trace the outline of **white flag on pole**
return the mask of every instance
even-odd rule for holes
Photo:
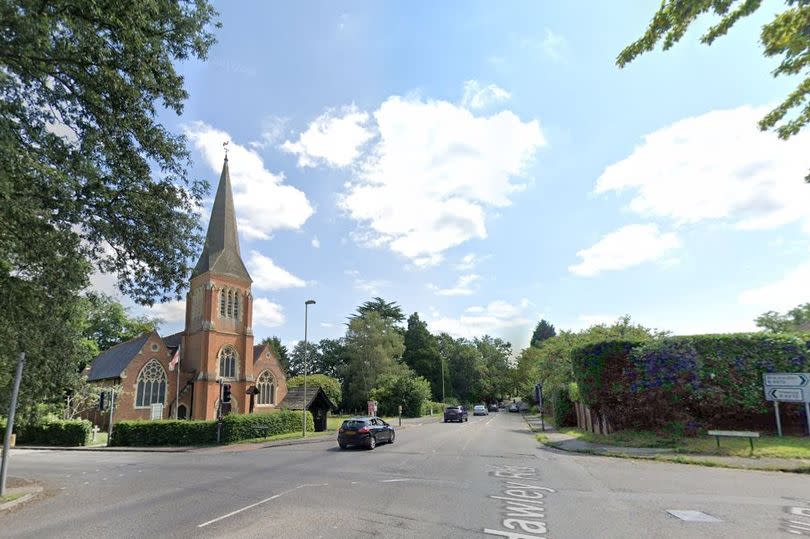
[[[180,356],[180,348],[179,345],[174,355],[170,361],[169,366],[169,370],[173,372],[175,368],[179,362]]]

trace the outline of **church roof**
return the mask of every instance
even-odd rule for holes
[[[151,333],[145,332],[140,336],[114,346],[101,354],[92,362],[88,377],[88,381],[95,381],[119,377],[129,364],[132,359],[140,352]]]
[[[224,163],[212,210],[203,250],[199,259],[192,273],[192,277],[208,272],[232,276],[252,282],[248,272],[241,258],[234,205],[227,156]]]
[[[164,345],[168,348],[172,355],[180,346],[182,342],[183,330],[174,334],[172,334],[163,338]]]
[[[262,350],[268,345],[264,344],[257,344],[259,345],[254,345],[253,350],[253,359],[254,363],[259,360]]]
[[[287,408],[293,410],[301,410],[305,401],[308,410],[315,402],[319,401],[326,407],[333,409],[335,406],[320,387],[315,387],[311,386],[307,387],[306,396],[304,393],[304,388],[300,386],[296,387],[288,388],[287,394],[279,405],[280,408]]]

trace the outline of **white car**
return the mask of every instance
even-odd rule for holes
[[[488,415],[488,413],[487,408],[483,405],[475,405],[473,411],[475,416],[480,415]]]

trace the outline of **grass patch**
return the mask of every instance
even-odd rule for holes
[[[748,438],[721,438],[719,451],[716,445],[715,438],[707,435],[680,438],[649,431],[636,431],[630,430],[618,431],[609,435],[600,435],[577,429],[563,429],[562,433],[596,444],[624,447],[659,448],[671,449],[675,452],[684,454],[771,458],[802,459],[810,459],[810,437],[785,437],[765,436],[754,440],[754,450],[751,454]]]
[[[93,446],[106,446],[108,438],[108,432],[98,432],[96,434],[95,441],[90,442],[88,445]]]
[[[537,434],[536,436],[536,440],[541,443],[545,443],[544,444],[548,443],[548,436],[544,434]]]
[[[261,437],[236,441],[228,445],[239,444],[269,442],[293,439],[302,439],[302,432],[293,432],[291,433],[286,433],[274,435],[267,437]],[[307,431],[307,438],[321,437],[329,432],[319,432],[315,433]]]
[[[26,493],[14,493],[16,494],[11,494],[0,497],[0,503],[5,503],[13,501],[22,497],[26,495]]]

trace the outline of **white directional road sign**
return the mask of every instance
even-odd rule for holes
[[[774,387],[806,387],[810,386],[810,373],[769,373],[764,375],[764,385]]]
[[[763,375],[764,389],[766,400],[780,402],[810,402],[810,373],[767,373]]]

